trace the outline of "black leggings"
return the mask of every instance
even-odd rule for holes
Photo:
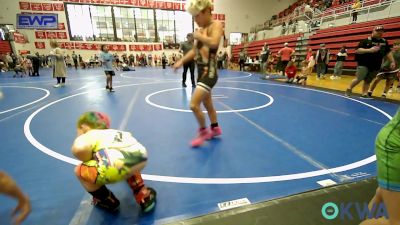
[[[65,77],[57,77],[57,84],[61,83],[59,82],[62,81],[60,82],[65,83]]]
[[[184,70],[183,68],[182,81],[182,83],[185,83],[186,82],[187,72],[189,68],[190,71],[192,85],[195,85],[195,80],[194,73],[195,65],[194,61],[191,61],[191,62],[184,64],[183,66]]]

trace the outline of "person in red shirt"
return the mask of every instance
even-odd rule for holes
[[[284,48],[280,49],[278,53],[278,54],[281,58],[281,66],[280,71],[282,71],[282,75],[284,75],[285,69],[295,52],[293,49],[288,47],[288,42],[284,43]]]
[[[287,78],[286,82],[288,83],[292,83],[296,75],[297,69],[297,68],[294,63],[295,62],[290,61],[287,66],[285,70],[285,73]]]

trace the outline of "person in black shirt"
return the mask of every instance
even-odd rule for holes
[[[352,80],[351,84],[347,89],[345,93],[346,96],[350,96],[352,92],[352,89],[362,81],[364,81],[362,88],[362,98],[369,98],[367,94],[371,81],[374,79],[381,67],[382,59],[386,56],[390,60],[391,64],[391,68],[394,69],[396,65],[388,43],[384,38],[382,38],[384,31],[384,26],[378,26],[374,28],[371,36],[361,41],[360,42],[356,51],[356,60],[358,64],[356,72],[356,78]]]
[[[195,76],[194,72],[195,68],[195,61],[193,60],[189,62],[188,62],[183,65],[182,83],[182,87],[186,87],[186,80],[188,68],[190,71],[192,87],[195,87]],[[180,44],[180,52],[184,54],[182,55],[186,55],[193,47],[194,41],[193,35],[192,33],[188,33],[186,37],[187,37],[187,41],[184,42]]]

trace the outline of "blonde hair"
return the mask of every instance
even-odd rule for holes
[[[209,0],[189,0],[191,1],[187,2],[185,7],[187,12],[191,14],[193,16],[195,16],[205,9],[207,8],[211,8],[213,6],[211,1]]]
[[[52,46],[59,47],[59,43],[54,39],[50,39],[49,43],[52,48]]]

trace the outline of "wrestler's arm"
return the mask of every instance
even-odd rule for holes
[[[201,32],[196,31],[194,35],[195,39],[199,40],[199,41],[210,48],[214,49],[218,48],[220,43],[223,32],[222,26],[221,22],[217,21],[215,21],[211,28],[211,30],[209,36],[207,36],[206,32]]]
[[[72,146],[71,150],[74,156],[78,159],[84,162],[92,159],[93,155],[93,151],[94,145],[92,140],[94,140],[88,136],[90,135],[86,133],[81,135],[76,138]]]

